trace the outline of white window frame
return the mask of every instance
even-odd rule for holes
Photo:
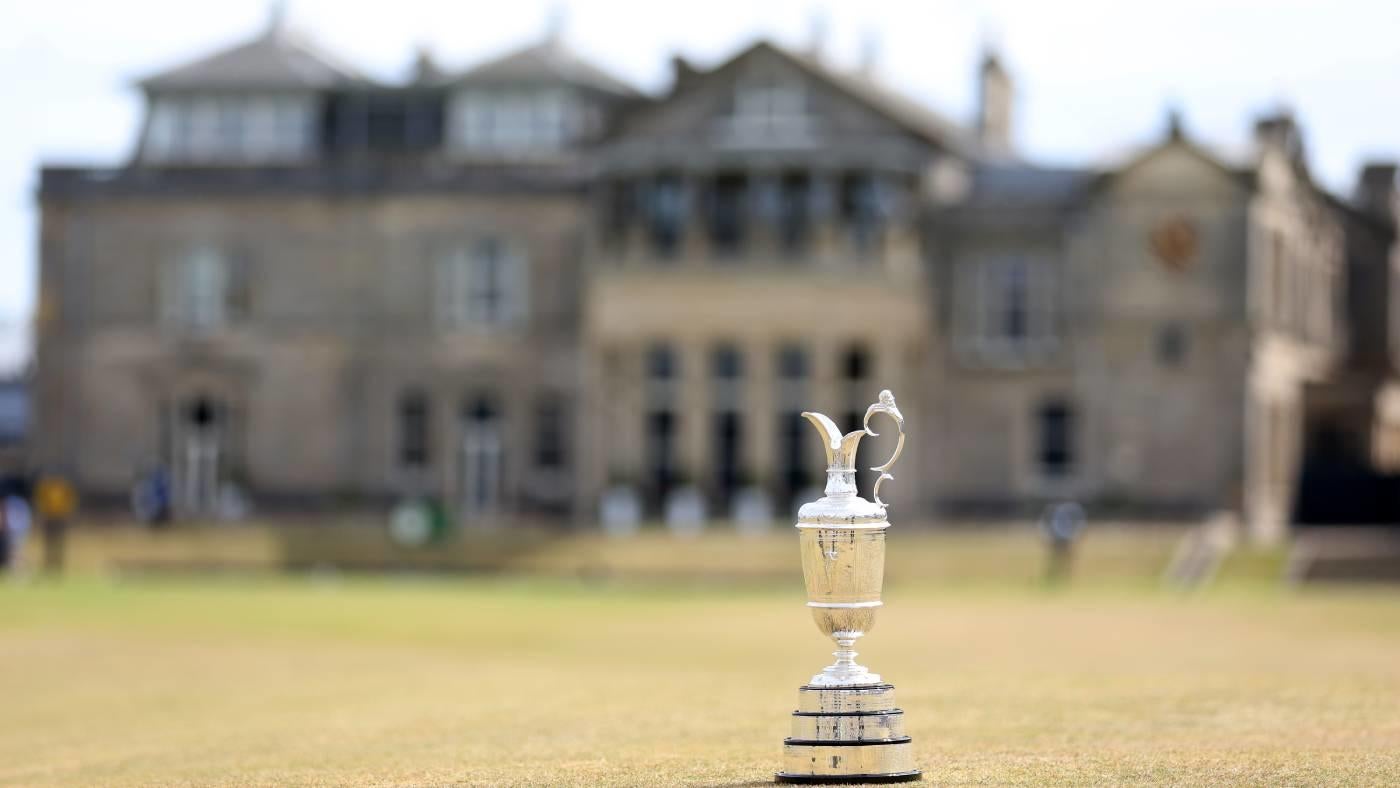
[[[498,237],[488,236],[451,247],[438,260],[439,315],[441,324],[448,329],[492,331],[512,328],[524,322],[526,315],[529,264],[521,245]]]
[[[760,72],[746,75],[738,79],[734,87],[734,113],[723,120],[723,132],[731,144],[742,147],[752,145],[806,146],[813,142],[812,119],[807,110],[807,86],[797,76],[773,72]]]
[[[554,153],[564,148],[576,138],[579,125],[577,107],[567,91],[556,87],[521,87],[517,88],[468,88],[457,92],[450,99],[449,122],[451,126],[449,136],[450,144],[456,151],[472,155],[521,155]]]
[[[165,322],[172,327],[197,333],[207,333],[223,327],[228,324],[231,287],[231,265],[227,255],[211,244],[198,244],[167,264],[162,296]]]
[[[1027,254],[1009,254],[973,261],[966,269],[971,281],[966,283],[970,306],[963,314],[963,349],[982,363],[1007,366],[1023,366],[1043,360],[1059,347],[1059,269],[1053,260]],[[1024,334],[1012,337],[1006,329],[1013,299],[1018,288],[1024,301]]]
[[[304,158],[312,148],[315,104],[309,95],[285,93],[239,93],[235,94],[200,94],[161,96],[152,100],[143,153],[148,161],[165,163],[255,163],[295,161]]]

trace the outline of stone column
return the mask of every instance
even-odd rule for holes
[[[842,253],[839,201],[839,172],[815,170],[811,174],[809,195],[810,203],[810,235],[809,256],[812,262],[821,267],[827,267],[837,264]]]
[[[780,213],[781,183],[779,175],[776,171],[764,170],[749,175],[749,213],[746,229],[745,248],[742,253],[745,258],[766,261],[775,260],[778,255],[779,238],[778,223]]]
[[[439,472],[441,503],[450,511],[454,511],[461,492],[460,486],[461,470],[460,466],[461,424],[461,393],[453,380],[441,377],[432,388],[430,415],[436,423],[436,429],[433,435],[432,451],[436,452],[437,465]]]
[[[644,177],[637,177],[630,180],[633,204],[633,216],[623,233],[618,254],[623,267],[633,265],[651,254],[650,231],[652,219],[652,179]]]
[[[709,254],[709,233],[707,208],[712,177],[707,174],[689,173],[683,176],[682,199],[684,220],[679,255],[681,263],[688,266],[708,262]]]
[[[774,356],[776,349],[765,336],[748,341],[743,347],[746,359],[745,404],[743,416],[745,420],[744,455],[745,466],[771,495],[776,490],[777,456],[777,381]]]
[[[680,375],[677,381],[678,456],[681,469],[689,483],[703,486],[711,474],[712,466],[711,430],[712,414],[709,392],[708,367],[708,345],[699,337],[687,337],[677,341],[676,351],[680,360]]]

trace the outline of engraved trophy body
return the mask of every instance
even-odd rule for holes
[[[880,484],[893,478],[888,472],[903,451],[903,417],[887,389],[866,412],[861,429],[842,435],[833,421],[820,413],[802,413],[821,433],[827,461],[827,481],[823,498],[800,507],[797,525],[808,606],[819,629],[836,642],[835,660],[799,689],[799,709],[793,713],[792,735],[784,741],[784,770],[775,776],[780,783],[900,782],[920,779],[921,772],[914,767],[910,739],[904,732],[902,711],[894,706],[893,687],[856,661],[855,642],[871,629],[881,602],[885,552],[886,507],[879,497]],[[871,418],[881,413],[893,420],[900,434],[893,454],[885,464],[870,469],[878,474],[871,502],[858,495],[855,474],[856,451],[862,437],[879,435],[870,429]]]

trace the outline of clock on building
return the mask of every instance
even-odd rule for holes
[[[1176,216],[1160,222],[1150,231],[1148,238],[1150,247],[1155,257],[1167,268],[1174,271],[1182,271],[1188,268],[1195,262],[1198,252],[1198,238],[1194,223],[1186,216]]]

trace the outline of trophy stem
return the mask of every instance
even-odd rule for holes
[[[812,678],[811,686],[854,686],[881,683],[881,677],[856,662],[857,653],[853,648],[856,641],[863,633],[841,631],[832,634],[839,648],[832,654],[836,658],[834,663]]]
[[[839,649],[832,654],[836,659],[834,666],[854,671],[858,666],[854,659],[859,655],[853,648],[856,640],[853,636],[836,640]]]

